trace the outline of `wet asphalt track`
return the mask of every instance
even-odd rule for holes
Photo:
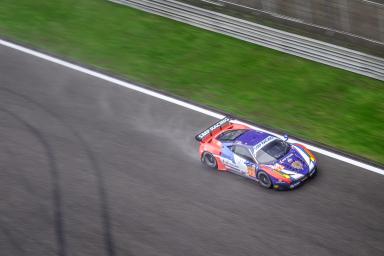
[[[380,175],[319,155],[320,172],[317,177],[295,191],[279,192],[263,189],[247,179],[228,173],[219,173],[202,168],[198,159],[193,136],[215,120],[199,113],[135,92],[11,49],[0,46],[0,256],[25,255],[72,255],[161,255],[322,255],[384,255],[384,177]]]

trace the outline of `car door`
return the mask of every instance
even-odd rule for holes
[[[231,149],[232,146],[229,144],[224,144],[223,142],[222,146],[221,153],[220,157],[223,163],[227,169],[232,171],[237,171],[236,162],[235,164],[234,154]]]
[[[255,161],[250,152],[248,148],[241,145],[235,145],[231,147],[231,149],[234,154],[234,161],[239,173],[241,175],[249,177],[253,179],[256,179],[256,165]]]

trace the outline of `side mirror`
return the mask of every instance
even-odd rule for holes
[[[289,138],[287,134],[284,134],[283,137],[284,141],[288,141]]]

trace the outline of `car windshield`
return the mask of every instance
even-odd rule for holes
[[[260,163],[268,163],[273,162],[281,158],[287,154],[289,152],[290,148],[290,144],[282,140],[277,139],[272,141],[256,152],[256,160]]]

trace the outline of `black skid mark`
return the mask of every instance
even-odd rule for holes
[[[7,88],[0,88],[0,90],[4,91],[10,94],[20,97],[26,101],[31,103],[50,115],[57,120],[73,134],[83,148],[87,156],[90,161],[93,171],[94,170],[97,181],[98,191],[100,201],[101,217],[103,229],[103,235],[106,251],[106,256],[115,256],[116,254],[111,223],[110,210],[109,203],[105,185],[105,178],[101,169],[98,163],[97,157],[95,157],[95,154],[81,135],[68,124],[62,120],[60,116],[45,107],[40,103],[24,95]]]
[[[52,149],[50,145],[41,132],[22,118],[12,112],[2,108],[0,108],[0,111],[5,113],[12,117],[18,121],[26,127],[28,131],[32,133],[36,137],[43,147],[48,161],[49,170],[51,177],[54,214],[55,230],[57,242],[58,252],[59,256],[67,256],[66,246],[65,233],[63,222],[62,199],[61,193],[61,189],[59,179],[59,174],[55,156]]]

